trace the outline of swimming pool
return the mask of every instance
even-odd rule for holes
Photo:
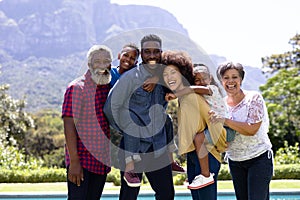
[[[8,193],[6,194],[2,193],[1,195],[0,193],[0,199],[3,200],[57,200],[66,200],[66,194],[32,194],[34,193],[28,194],[23,193],[17,194]],[[300,191],[294,190],[290,190],[288,191],[272,191],[271,194],[271,200],[300,200]],[[230,191],[228,192],[218,192],[218,200],[233,200],[235,199],[234,192]],[[176,193],[175,200],[187,200],[191,199],[191,196],[189,192],[179,192],[181,193]],[[152,200],[154,199],[154,195],[150,192],[151,193],[141,193],[138,198],[138,200]],[[103,194],[101,200],[118,200],[118,195],[116,194]]]

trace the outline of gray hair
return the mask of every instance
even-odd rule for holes
[[[90,65],[94,54],[98,52],[104,51],[109,53],[110,57],[109,59],[112,61],[113,57],[112,52],[110,48],[104,45],[93,45],[89,50],[87,54],[88,64]]]
[[[226,71],[230,69],[234,69],[238,71],[239,75],[243,81],[245,74],[245,73],[243,65],[239,63],[234,63],[230,61],[226,61],[228,62],[225,62],[219,65],[217,69],[217,76],[220,81],[221,81],[222,78]]]

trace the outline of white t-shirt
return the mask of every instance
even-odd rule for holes
[[[250,123],[257,123],[262,121],[260,128],[254,136],[247,136],[237,133],[234,140],[229,145],[227,153],[228,158],[234,161],[241,161],[248,160],[254,158],[271,149],[272,145],[268,136],[269,126],[269,119],[267,109],[263,98],[259,92],[253,91],[244,91],[245,95],[244,99],[237,105],[232,107],[227,105],[228,110],[230,118],[235,121],[245,122]]]
[[[228,117],[227,110],[227,108],[224,101],[223,97],[219,91],[218,87],[214,85],[207,85],[207,87],[208,87],[212,90],[213,94],[211,96],[209,95],[203,95],[209,105],[211,109],[221,116],[226,117]]]

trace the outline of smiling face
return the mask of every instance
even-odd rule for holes
[[[211,84],[211,79],[212,81],[210,74],[208,74],[204,72],[199,72],[195,73],[195,81],[194,79],[195,85],[202,86],[206,86]]]
[[[152,70],[156,69],[158,65],[155,65],[161,63],[162,50],[161,49],[160,43],[156,41],[147,41],[143,43],[141,51],[141,57],[144,64],[148,64],[147,67]]]
[[[228,94],[234,94],[239,92],[241,88],[242,78],[241,78],[239,73],[238,70],[234,69],[227,69],[221,79],[222,84],[225,90]]]
[[[169,88],[173,91],[176,91],[184,88],[183,81],[182,83],[182,78],[183,78],[177,66],[173,65],[169,65],[167,66],[166,66],[163,72],[163,77],[164,81]]]
[[[128,70],[130,70],[137,62],[137,53],[136,49],[129,47],[125,47],[118,56],[119,62],[119,73],[121,74]]]
[[[98,51],[94,53],[92,57],[91,62],[89,65],[89,69],[91,73],[92,77],[92,80],[98,85],[104,85],[109,83],[111,78],[110,72],[111,62],[110,56],[109,52],[105,51]]]

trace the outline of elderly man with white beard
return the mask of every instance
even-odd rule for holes
[[[107,98],[110,88],[109,84],[111,79],[110,71],[112,59],[112,52],[107,46],[101,45],[94,45],[89,50],[87,54],[88,63],[88,69],[85,74],[71,82],[68,86],[65,93],[62,108],[62,115],[64,126],[66,156],[68,200],[79,199],[100,200],[107,175],[110,171],[110,151],[109,147],[110,133],[109,125],[103,113],[103,107]]]

